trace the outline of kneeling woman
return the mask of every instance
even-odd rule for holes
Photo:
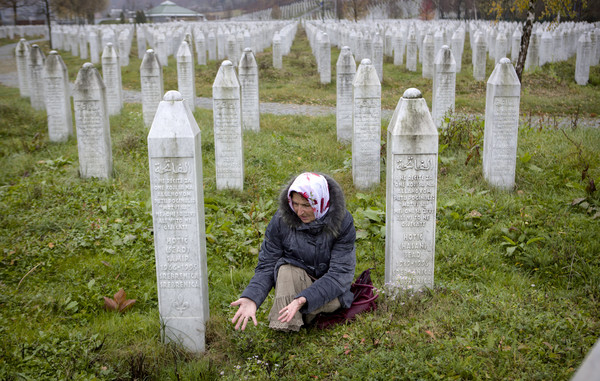
[[[330,177],[313,173],[303,173],[294,179],[281,193],[279,209],[271,220],[266,230],[254,275],[240,298],[230,304],[239,307],[232,320],[236,329],[244,330],[249,319],[257,326],[256,311],[266,298],[271,289],[275,286],[275,299],[269,315],[269,326],[274,329],[288,331],[298,331],[303,324],[308,323],[320,312],[332,312],[341,307],[347,308],[352,304],[353,296],[350,287],[354,278],[356,260],[355,253],[355,229],[352,216],[346,208],[343,192],[338,183]]]

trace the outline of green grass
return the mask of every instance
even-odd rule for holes
[[[234,311],[228,304],[237,298],[252,275],[262,234],[274,210],[280,187],[295,173],[310,169],[332,174],[342,185],[360,237],[357,242],[357,272],[372,267],[374,284],[384,289],[385,149],[382,149],[382,184],[365,193],[352,186],[351,147],[335,143],[335,117],[261,116],[261,132],[244,134],[245,178],[244,191],[216,191],[211,110],[197,110],[194,114],[202,131],[202,140],[210,309],[206,353],[196,356],[161,341],[157,301],[146,135],[139,104],[127,104],[121,114],[110,118],[115,174],[109,181],[79,179],[76,139],[57,144],[48,141],[44,112],[32,110],[27,99],[18,98],[18,90],[0,87],[0,374],[0,379],[120,379],[313,379],[472,379],[569,380],[600,334],[600,203],[598,191],[588,192],[589,179],[600,180],[599,129],[556,130],[551,123],[520,128],[515,192],[501,192],[488,188],[483,179],[477,145],[481,143],[482,121],[458,118],[442,136],[438,183],[435,288],[413,295],[400,295],[395,300],[383,291],[377,311],[360,316],[355,322],[325,331],[306,329],[295,335],[272,331],[265,325],[270,298],[259,311],[259,327],[236,332],[229,321]],[[136,303],[124,315],[103,310],[103,296],[111,296],[122,287]],[[557,79],[533,72],[548,93]],[[310,96],[329,97],[329,86],[311,88]]]
[[[331,57],[332,83],[325,85],[321,85],[315,59],[311,52],[304,29],[299,28],[290,53],[283,57],[283,69],[277,70],[272,67],[272,52],[270,48],[256,55],[259,71],[259,87],[261,102],[272,102],[335,106],[336,100],[335,67],[340,50],[333,46]],[[590,67],[590,78],[588,86],[579,86],[574,82],[575,56],[568,60],[556,63],[548,63],[542,68],[524,72],[520,110],[522,114],[565,116],[578,111],[585,117],[595,117],[600,114],[600,66]],[[394,66],[392,57],[386,57],[384,61],[384,79],[382,83],[382,108],[393,110],[405,90],[411,86],[420,89],[431,108],[432,80],[423,78],[420,63],[416,72],[409,72],[405,66]],[[481,114],[485,112],[486,83],[475,81],[472,74],[471,51],[467,35],[462,60],[462,69],[456,79],[456,111],[462,113]],[[196,65],[196,83],[197,97],[212,97],[212,87],[220,62],[210,60],[206,66]],[[123,88],[133,90],[140,90],[139,68],[142,61],[137,58],[137,43],[134,38],[130,56],[130,64],[122,69]],[[177,89],[177,74],[175,57],[170,56],[168,63],[163,70],[164,90]],[[74,81],[78,72],[85,60],[71,56],[70,52],[62,51],[60,53],[69,70],[69,78]],[[488,59],[486,67],[486,79],[494,69],[494,59]],[[49,50],[47,42],[39,44],[46,54]],[[96,65],[101,71],[101,64]]]

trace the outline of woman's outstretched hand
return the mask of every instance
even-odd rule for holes
[[[256,313],[257,308],[255,303],[253,300],[246,298],[241,298],[231,303],[231,306],[240,306],[232,319],[232,323],[235,324],[235,329],[238,330],[241,324],[241,330],[244,331],[247,323],[250,318],[253,320],[255,326],[257,326]]]
[[[279,311],[279,315],[278,320],[283,323],[290,322],[295,315],[306,302],[306,297],[301,297],[296,299],[295,299],[289,304],[285,307]]]

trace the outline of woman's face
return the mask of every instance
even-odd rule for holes
[[[292,192],[292,204],[294,211],[302,221],[303,223],[307,224],[315,220],[314,212],[311,206],[309,201],[297,192]]]

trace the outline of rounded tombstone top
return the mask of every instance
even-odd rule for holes
[[[163,100],[166,101],[172,102],[177,101],[183,101],[183,97],[182,97],[181,93],[175,90],[170,90],[164,95]]]
[[[106,45],[106,46],[111,47],[113,46],[112,42],[108,42]]]
[[[232,62],[229,60],[225,60],[222,62],[222,66],[233,66]]]
[[[147,53],[151,54],[154,53],[154,50],[152,49],[147,49],[146,53]]]
[[[31,45],[31,48],[38,48],[40,47],[36,44]]]
[[[86,69],[90,69],[94,67],[94,66],[91,62],[87,62],[83,64],[82,68]]]
[[[509,64],[511,63],[510,59],[506,58],[508,57],[504,57],[500,59],[499,63],[502,64]]]
[[[417,99],[422,98],[422,94],[421,94],[420,90],[419,90],[415,88],[409,88],[404,92],[403,97],[405,99]]]
[[[450,49],[448,45],[444,45],[440,48],[445,50],[447,49]]]
[[[366,58],[362,59],[360,64],[363,65],[372,65],[372,63],[370,59]]]
[[[248,47],[246,47],[245,49],[244,47],[244,52],[248,53],[253,51],[252,50],[252,49]]]
[[[49,53],[49,55],[58,55],[58,52],[55,50],[51,50]]]
[[[350,50],[350,47],[346,45],[347,46],[343,46],[342,49],[343,51]]]
[[[21,42],[25,42],[28,41],[24,38],[21,38],[20,40]]]

